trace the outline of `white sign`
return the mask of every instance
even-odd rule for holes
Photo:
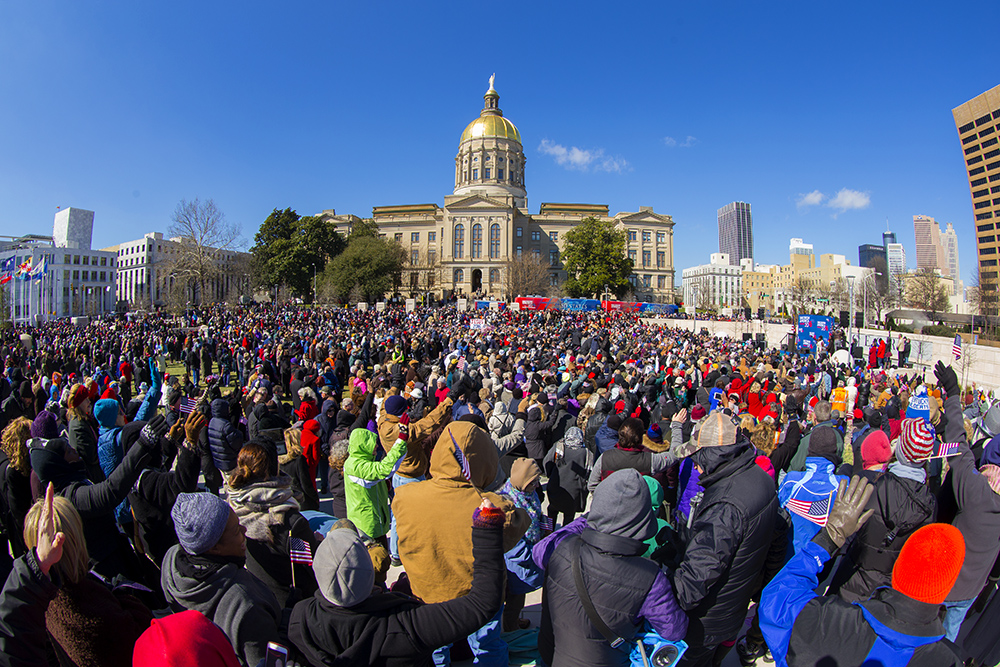
[[[416,305],[416,300],[411,298],[412,299],[406,299],[405,308],[406,312],[414,312]]]
[[[368,309],[368,303],[364,302],[358,302],[357,305],[357,310],[362,311],[367,311]]]
[[[458,298],[456,306],[458,311],[463,311],[467,310],[468,306],[468,299],[464,298]]]
[[[386,308],[386,302],[382,301],[376,303],[376,307],[375,308],[377,312],[384,312]]]
[[[491,301],[490,304],[490,309],[493,311],[498,311],[500,310],[501,302],[497,301]]]
[[[515,312],[520,312],[521,308],[520,303],[516,302],[511,302],[508,306],[509,309]]]
[[[485,320],[480,318],[481,319],[472,319],[469,326],[471,330],[481,330],[485,329]]]

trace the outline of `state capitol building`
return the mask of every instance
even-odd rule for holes
[[[526,161],[520,133],[499,107],[499,97],[491,77],[482,112],[462,132],[455,161],[453,194],[444,196],[444,207],[433,204],[413,204],[373,207],[373,217],[382,236],[394,239],[407,251],[408,261],[403,271],[400,292],[414,296],[427,292],[445,296],[458,294],[476,298],[512,299],[519,294],[506,294],[503,272],[509,259],[533,256],[548,269],[550,286],[555,293],[566,278],[559,255],[567,233],[586,216],[611,221],[627,231],[627,252],[634,265],[633,288],[636,300],[661,303],[672,302],[674,292],[673,217],[655,213],[651,207],[640,207],[639,212],[620,212],[611,217],[608,205],[590,204],[542,203],[537,215],[528,212],[525,184]],[[321,215],[346,233],[358,217],[328,210]]]

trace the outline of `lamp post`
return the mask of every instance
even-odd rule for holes
[[[315,305],[317,300],[316,287],[316,267],[315,263],[312,264],[313,272],[313,304]]]
[[[850,301],[848,327],[848,349],[850,350],[851,331],[854,315],[854,286],[855,276],[849,275],[847,278],[849,289],[849,297]]]

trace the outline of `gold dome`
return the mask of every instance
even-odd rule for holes
[[[521,143],[521,136],[515,125],[507,119],[498,115],[483,115],[472,122],[467,126],[461,136],[460,143],[470,139],[489,138],[502,138],[511,140]]]

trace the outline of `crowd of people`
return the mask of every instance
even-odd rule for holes
[[[0,665],[263,665],[268,658],[301,665],[449,665],[452,658],[490,667],[510,664],[509,640],[529,641],[545,666],[665,664],[678,653],[683,667],[718,666],[734,649],[742,665],[994,665],[1000,662],[1000,640],[991,629],[1000,616],[1000,411],[981,391],[964,391],[953,368],[940,362],[929,372],[895,366],[886,351],[843,365],[829,355],[766,348],[627,314],[391,309],[385,311],[251,306],[101,320],[80,328],[63,321],[0,331],[0,433],[0,526],[6,545],[0,552]],[[542,591],[538,627],[523,616],[527,595]]]

